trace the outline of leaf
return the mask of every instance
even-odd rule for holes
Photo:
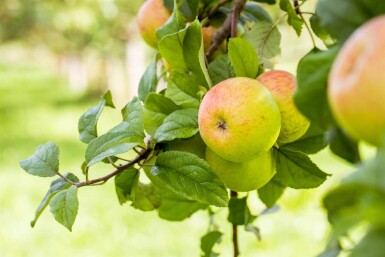
[[[164,192],[161,196],[161,204],[158,210],[159,217],[166,220],[173,221],[181,221],[190,217],[194,213],[199,210],[207,208],[207,205],[181,197],[171,192]]]
[[[186,21],[185,19],[178,9],[179,8],[173,8],[173,11],[171,16],[165,24],[156,31],[156,35],[159,41],[165,37],[169,35],[174,34],[185,28]]]
[[[170,65],[173,69],[178,71],[185,72],[188,70],[184,60],[183,47],[184,38],[188,29],[186,28],[180,31],[173,34],[168,35],[164,37],[160,40],[158,45],[159,47],[159,51],[161,55]]]
[[[144,136],[143,131],[137,131],[136,129],[138,125],[134,123],[122,122],[120,124],[101,136],[97,137],[89,143],[86,150],[85,159],[88,167],[108,157],[127,152],[136,146],[143,144]]]
[[[78,210],[78,206],[79,204],[77,194],[78,188],[74,185],[69,188],[61,191],[56,194],[51,200],[49,204],[50,206],[50,210],[53,215],[58,222],[64,226],[70,231],[72,231],[72,227],[76,218]]]
[[[311,121],[322,128],[326,128],[330,120],[330,113],[328,105],[326,88],[329,72],[332,64],[338,52],[338,48],[334,47],[326,51],[321,51],[314,49],[311,51],[300,60],[297,70],[297,79],[298,87],[294,97],[294,101],[299,110]]]
[[[335,44],[336,42],[336,40],[332,38],[325,28],[321,27],[320,24],[319,17],[315,14],[313,15],[312,15],[310,19],[309,19],[311,27],[315,35],[322,40],[325,45],[329,47]]]
[[[279,31],[275,25],[268,22],[258,22],[253,26],[251,30],[247,31],[243,36],[255,49],[259,58],[259,62],[266,68],[272,69],[276,61],[276,57],[280,55],[281,52],[280,47],[281,35]]]
[[[116,176],[115,177],[115,187],[116,193],[118,197],[119,202],[121,205],[129,200],[131,200],[134,193],[134,189],[137,184],[138,184],[139,180],[139,171],[135,168],[131,167]]]
[[[334,37],[338,39],[341,43],[349,37],[351,33],[368,20],[373,17],[385,13],[385,6],[382,1],[362,0],[340,0],[336,2],[332,0],[319,0],[316,7],[316,14],[319,18],[320,24],[323,27]],[[348,15],[341,15],[343,14],[350,14]]]
[[[209,64],[208,69],[211,80],[212,78],[212,83],[215,85],[222,81],[232,77],[236,77],[227,54],[226,55],[222,55],[216,58]]]
[[[295,10],[291,4],[289,0],[280,0],[280,9],[288,14],[288,24],[292,26],[296,32],[298,36],[300,36],[302,29],[303,23],[304,25],[304,20],[300,18],[297,14]]]
[[[229,210],[228,221],[235,225],[246,225],[248,224],[251,217],[251,214],[249,209],[247,205],[247,197],[241,198],[237,198],[231,197],[228,206]]]
[[[199,0],[189,0],[187,1],[183,0],[179,0],[177,1],[178,5],[178,8],[179,10],[187,20],[194,20],[195,18],[198,14]],[[173,10],[174,6],[174,0],[164,0],[164,3],[166,7],[170,10]]]
[[[348,257],[382,257],[384,252],[385,252],[385,243],[384,245],[385,237],[385,229],[383,228],[373,228],[369,230],[369,231],[354,248],[351,252]]]
[[[153,60],[152,61],[148,66],[145,71],[140,80],[138,88],[138,96],[140,100],[144,102],[148,94],[152,92],[155,92],[157,87],[158,82],[157,71],[157,66],[158,56],[154,56]]]
[[[56,193],[62,190],[69,188],[72,185],[64,179],[60,177],[52,181],[52,182],[49,189],[41,202],[36,210],[34,219],[31,222],[31,227],[34,227],[38,219],[48,205],[50,201]],[[64,174],[64,177],[74,182],[79,182],[79,180],[75,175],[71,173],[66,173],[68,174]]]
[[[263,203],[264,203],[267,208],[270,208],[274,206],[278,200],[282,195],[286,187],[279,181],[277,173],[266,185],[259,189],[258,188],[258,193],[259,197]]]
[[[97,123],[100,116],[105,106],[108,106],[112,108],[116,108],[115,107],[112,101],[112,96],[110,91],[107,91],[104,96],[100,99],[99,104],[95,106],[88,109],[80,118],[78,122],[78,126],[79,136],[80,140],[85,143],[88,143],[93,139],[97,137]]]
[[[137,132],[138,136],[138,138],[144,138],[144,126],[143,109],[142,105],[138,97],[134,97],[122,110],[121,112],[123,117],[123,121],[127,122],[131,124],[130,128],[133,132]]]
[[[152,175],[157,176],[162,180],[167,188],[177,194],[188,199],[197,201],[206,204],[222,207],[227,206],[228,200],[228,194],[225,186],[216,176],[205,161],[190,153],[175,151],[169,151],[163,153],[158,156],[155,165],[151,170]]]
[[[135,188],[135,192],[134,196],[132,200],[132,206],[137,209],[144,211],[151,211],[158,208],[160,205],[161,200],[159,195],[156,191],[154,185],[150,184],[144,184],[139,182],[136,186]]]
[[[217,231],[212,231],[210,232],[209,232],[201,238],[201,249],[203,253],[202,257],[215,257],[220,255],[212,251],[215,244],[220,242],[223,234],[221,232]]]
[[[251,44],[245,39],[241,38],[230,38],[228,45],[228,54],[231,64],[234,69],[235,73],[237,77],[243,77],[256,78],[259,68],[259,63],[257,54],[255,50]]]
[[[35,152],[32,156],[27,159],[20,162],[20,166],[28,173],[35,176],[46,177],[51,177],[57,175],[59,168],[59,150],[58,146],[51,142],[46,143],[46,144],[38,146]]]
[[[271,5],[276,3],[276,0],[253,0],[251,1],[266,3],[271,4]]]
[[[360,155],[358,147],[358,143],[349,138],[341,129],[337,127],[332,127],[334,128],[329,129],[327,136],[327,140],[330,145],[330,150],[331,148],[332,152],[344,159],[352,163],[358,163],[360,160]]]
[[[193,136],[198,133],[199,129],[198,128],[198,109],[183,109],[175,111],[165,118],[163,123],[157,130],[153,138],[158,142],[166,141],[170,141],[179,138],[188,138]]]
[[[198,99],[197,98],[197,91],[194,97],[185,92],[180,83],[175,83],[171,80],[169,80],[165,94],[165,96],[169,98],[178,105],[182,107],[183,108],[193,108],[198,109],[200,104]]]
[[[282,148],[293,151],[297,151],[302,152],[306,154],[314,154],[323,149],[327,146],[327,143],[325,139],[325,131],[321,128],[315,125],[316,124],[311,124],[307,132],[299,139],[293,142],[282,145],[282,146],[279,147]]]
[[[271,17],[267,11],[261,5],[251,1],[247,1],[249,2],[246,2],[245,6],[242,12],[241,13],[240,20],[246,19],[245,23],[246,23],[251,20],[255,22],[256,23],[263,21],[267,22],[272,23],[273,21]],[[257,1],[260,2],[265,2],[271,4],[275,4],[275,0],[264,0],[262,1]]]
[[[197,19],[189,25],[187,29],[186,34],[184,38],[183,45],[183,49],[184,61],[187,67],[195,76],[198,82],[207,89],[208,89],[212,86],[210,78],[206,66],[204,53],[204,49],[202,35],[202,29],[198,19]]]
[[[321,170],[312,162],[308,156],[300,152],[296,152],[284,149],[275,149],[274,152],[276,156],[277,164],[276,162],[277,173],[277,177],[282,184],[289,187],[297,189],[306,188],[313,188],[317,187],[323,183],[326,179],[328,175]]]

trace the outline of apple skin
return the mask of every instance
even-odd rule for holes
[[[238,192],[246,192],[258,189],[260,188],[270,181],[276,172],[271,150],[261,154],[250,161],[240,163],[238,162],[232,162],[224,159],[208,148],[206,150],[206,160],[214,172],[229,189]]]
[[[257,79],[259,81],[268,89],[277,103],[280,110],[282,123],[281,124],[281,130],[277,141],[279,144],[283,144],[295,141],[305,134],[310,125],[310,121],[298,110],[293,100],[293,96],[297,87],[296,79],[295,76],[288,72],[280,70],[271,70],[260,75]]]
[[[150,46],[156,49],[158,48],[158,42],[156,34],[156,30],[165,24],[171,15],[170,11],[163,5],[163,0],[147,0],[140,8],[137,15],[136,23],[140,34],[145,42]]]
[[[363,140],[375,146],[382,146],[385,133],[385,14],[370,20],[357,29],[348,39],[344,44],[336,58],[332,66],[329,76],[327,93],[331,110],[337,122],[348,135],[357,140]]]
[[[230,161],[237,162],[242,162],[252,160],[258,155],[269,150],[275,143],[279,134],[281,123],[281,119],[278,106],[269,91],[258,81],[250,78],[237,77],[225,80],[219,83],[209,90],[203,98],[199,109],[198,120],[200,134],[207,147],[223,158]]]

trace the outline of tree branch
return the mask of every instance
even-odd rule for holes
[[[138,155],[136,158],[124,165],[120,166],[114,171],[107,175],[99,178],[87,181],[75,183],[75,185],[79,188],[85,186],[102,183],[102,184],[106,182],[111,178],[117,175],[122,172],[128,168],[133,166],[141,161],[146,159],[153,149],[149,147],[147,149],[143,149]]]
[[[221,27],[220,28],[215,34],[214,36],[210,47],[206,54],[207,61],[210,62],[213,54],[219,47],[223,42],[225,40],[231,35],[236,37],[236,27],[240,12],[243,10],[245,3],[246,5],[246,0],[237,0],[234,5],[231,12],[231,15],[228,16]]]
[[[238,232],[237,225],[233,224],[232,225],[232,235],[233,251],[233,255],[234,257],[238,257],[240,253],[239,251],[238,236]],[[237,198],[238,194],[237,192],[233,191],[231,191],[231,197],[233,198]]]

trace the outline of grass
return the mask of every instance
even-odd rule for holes
[[[100,187],[82,188],[79,192],[80,208],[72,234],[56,222],[48,211],[44,212],[33,230],[29,225],[35,210],[50,184],[50,179],[37,178],[26,174],[19,166],[18,162],[32,154],[37,146],[50,140],[58,144],[61,150],[60,160],[62,172],[70,171],[80,175],[80,165],[83,159],[85,146],[77,138],[77,120],[86,109],[97,103],[97,99],[83,97],[69,91],[65,81],[48,69],[28,66],[0,66],[0,243],[0,257],[39,257],[43,256],[74,257],[138,256],[177,257],[200,256],[199,238],[206,233],[208,222],[207,213],[200,211],[188,220],[178,223],[167,222],[158,218],[155,212],[146,213],[135,210],[128,205],[119,206],[112,182]],[[280,203],[281,209],[276,213],[260,217],[255,223],[261,230],[263,240],[259,241],[250,233],[240,231],[240,244],[242,256],[271,257],[277,256],[284,257],[314,256],[322,250],[328,230],[325,214],[320,203],[323,194],[351,168],[345,163],[332,157],[327,149],[312,157],[319,167],[335,175],[319,188],[312,190],[287,190]],[[231,234],[230,227],[226,222],[226,210],[222,210],[216,220],[225,234],[221,244],[215,248],[224,257],[231,257]],[[264,208],[252,192],[252,212],[258,213]],[[103,118],[105,124],[110,125],[109,115]],[[114,120],[118,116],[109,111]],[[103,172],[100,168],[96,173]]]

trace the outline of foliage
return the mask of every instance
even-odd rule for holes
[[[157,30],[158,51],[144,73],[139,84],[138,97],[134,97],[121,111],[121,121],[103,134],[98,133],[98,120],[105,107],[115,108],[109,91],[102,97],[97,105],[90,108],[81,116],[78,126],[80,140],[87,145],[82,168],[84,181],[79,180],[73,173],[61,174],[58,146],[51,142],[39,146],[33,155],[19,164],[29,174],[42,177],[57,176],[36,211],[32,227],[48,204],[56,220],[70,230],[74,224],[79,204],[77,197],[78,189],[85,186],[102,184],[114,177],[117,196],[121,204],[129,202],[132,207],[144,211],[158,211],[159,217],[172,221],[178,221],[188,218],[198,210],[207,210],[210,216],[225,206],[228,210],[228,221],[235,227],[244,226],[245,230],[259,235],[258,229],[253,224],[259,217],[251,213],[247,195],[241,196],[228,190],[223,183],[212,171],[207,162],[186,146],[186,151],[169,149],[173,143],[191,138],[199,134],[197,117],[200,102],[204,94],[217,83],[232,77],[255,77],[266,69],[272,69],[280,52],[280,33],[275,22],[264,9],[265,5],[256,2],[267,3],[280,10],[283,17],[299,36],[305,28],[313,37],[313,33],[320,38],[324,45],[318,47],[313,39],[314,48],[299,61],[297,71],[298,89],[294,97],[295,102],[299,109],[312,123],[307,133],[295,142],[274,146],[274,159],[276,166],[276,175],[263,187],[257,190],[260,200],[270,209],[277,204],[286,187],[297,189],[308,189],[320,186],[330,174],[321,170],[309,157],[328,145],[336,155],[357,164],[357,169],[324,197],[324,205],[334,229],[328,247],[320,256],[336,256],[345,250],[338,241],[356,226],[365,223],[367,230],[363,238],[351,252],[349,256],[362,256],[363,250],[369,256],[376,256],[384,246],[380,243],[385,236],[384,230],[385,222],[383,217],[385,193],[383,166],[385,158],[384,149],[379,149],[375,160],[361,161],[357,143],[346,135],[333,119],[326,96],[328,75],[334,60],[349,35],[366,21],[375,16],[385,12],[384,5],[376,0],[358,1],[341,0],[336,3],[329,0],[318,0],[315,12],[307,19],[301,8],[306,1],[220,1],[191,0],[181,1],[164,1],[164,5],[174,12],[165,25]],[[210,47],[216,47],[226,41],[227,51],[216,56],[204,52],[202,26],[218,17],[222,17],[220,28]],[[210,226],[209,231],[201,239],[202,256],[219,256],[212,248],[220,241],[223,235],[216,226]],[[98,178],[91,178],[90,169],[101,162],[113,166],[113,171]],[[84,29],[87,33],[81,40],[86,43],[93,32],[92,26]],[[233,236],[234,256],[238,254],[237,238]],[[353,14],[346,19],[341,19],[340,12]],[[235,33],[236,27],[241,27],[245,33]],[[231,35],[238,35],[225,41]]]

